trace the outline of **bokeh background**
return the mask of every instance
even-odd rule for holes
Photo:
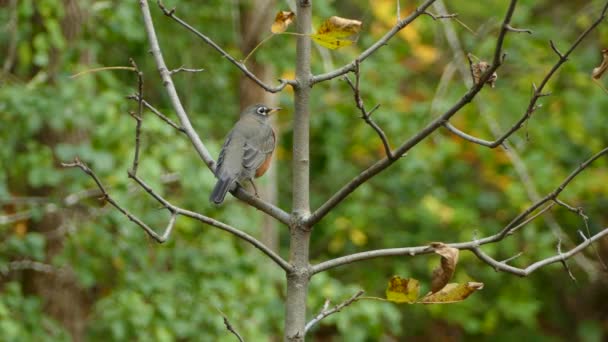
[[[128,66],[132,57],[145,74],[144,98],[175,120],[150,53],[136,1],[68,0],[1,0],[0,11],[0,341],[233,341],[223,325],[221,310],[248,341],[281,340],[285,291],[283,274],[257,251],[224,232],[181,217],[169,242],[159,246],[110,206],[100,202],[93,181],[79,170],[59,167],[79,155],[100,176],[118,202],[159,230],[169,221],[166,213],[126,177],[133,153],[135,123],[128,113],[137,105],[124,97],[136,91],[136,74],[121,69],[70,76],[97,67]],[[315,227],[311,249],[313,262],[370,249],[419,245],[434,241],[456,242],[493,234],[540,195],[551,192],[574,167],[608,144],[608,94],[589,77],[607,43],[608,24],[604,23],[587,38],[547,86],[554,96],[541,99],[542,106],[522,129],[508,140],[511,148],[490,150],[461,140],[443,129],[432,135],[391,168],[364,185]],[[608,241],[603,241],[568,263],[578,282],[573,282],[560,264],[551,265],[525,278],[496,272],[467,252],[462,252],[455,280],[485,282],[485,288],[462,303],[447,305],[398,305],[373,301],[359,301],[313,329],[311,341],[456,341],[460,340],[597,341],[608,339],[607,275],[599,260],[608,258]],[[508,1],[454,1],[445,4],[474,34],[456,21],[435,21],[423,15],[362,64],[362,95],[368,108],[380,102],[374,118],[396,146],[454,103],[467,90],[465,51],[489,61]],[[241,73],[217,53],[167,17],[151,2],[160,43],[169,67],[205,68],[204,72],[173,75],[182,100],[198,133],[215,156],[242,105],[262,98],[287,108],[276,120],[279,142],[272,174],[258,181],[265,195],[290,210],[292,95],[290,89],[270,98],[242,80]],[[603,1],[521,1],[516,9],[513,26],[532,29],[534,34],[509,34],[506,41],[507,62],[499,71],[496,89],[486,88],[451,121],[466,132],[488,139],[510,127],[525,111],[533,88],[557,60],[548,43],[551,38],[562,51],[598,16]],[[147,112],[144,119],[140,176],[175,204],[226,221],[263,240],[287,256],[288,229],[264,219],[260,213],[231,198],[221,208],[210,205],[207,198],[215,180],[183,136]],[[311,199],[315,209],[339,187],[383,155],[382,143],[360,118],[347,83],[335,79],[312,88]],[[275,12],[290,5],[283,1],[166,0],[168,6],[240,60],[267,34]],[[430,255],[375,260],[349,265],[313,277],[309,293],[309,313],[317,312],[326,298],[337,304],[362,288],[371,296],[382,296],[388,279],[394,274],[421,279],[424,292],[439,258]],[[334,15],[361,20],[364,28],[356,45],[335,51],[313,49],[313,72],[324,72],[351,61],[394,25],[396,13],[394,0],[315,1],[314,24]],[[557,238],[562,237],[564,250],[581,241],[578,231],[587,232],[579,215],[558,207],[505,240],[483,249],[499,260],[524,252],[511,264],[523,266],[556,253]],[[560,197],[569,204],[585,208],[591,234],[608,225],[608,161],[603,157],[576,179]],[[274,36],[255,53],[248,65],[272,84],[278,77],[293,78],[296,42],[293,36]],[[412,11],[416,2],[401,0],[403,15]],[[252,18],[264,18],[255,26]]]

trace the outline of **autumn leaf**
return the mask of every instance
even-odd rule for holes
[[[464,300],[468,297],[473,293],[479,290],[483,289],[484,284],[477,282],[468,282],[464,284],[453,283],[447,284],[444,288],[439,291],[435,293],[430,292],[418,301],[418,303],[431,304],[441,304],[459,302]]]
[[[294,21],[295,17],[295,13],[290,11],[279,11],[275,17],[275,19],[271,27],[271,32],[275,34],[281,33],[285,32],[289,25]]]
[[[402,278],[398,276],[393,276],[390,280],[386,292],[386,298],[390,301],[396,303],[415,303],[419,295],[419,291],[420,285],[417,279],[409,278]]]
[[[335,49],[350,45],[357,40],[362,25],[361,21],[332,16],[322,24],[315,34],[311,34],[311,38],[320,45],[330,49]]]
[[[471,74],[473,78],[474,84],[478,84],[480,81],[482,75],[490,68],[490,64],[480,59],[469,53],[467,57],[469,61]],[[488,84],[494,89],[497,78],[497,74],[495,71],[485,83]],[[477,62],[474,62],[473,59],[477,59]]]
[[[455,248],[449,247],[443,243],[439,242],[435,242],[430,245],[435,249],[435,253],[441,256],[440,266],[433,270],[431,284],[431,292],[434,293],[442,289],[447,284],[454,274],[456,265],[458,261],[459,250]]]

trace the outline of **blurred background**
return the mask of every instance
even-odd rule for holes
[[[94,182],[79,170],[60,168],[60,163],[78,156],[97,173],[117,201],[160,231],[168,221],[168,214],[126,177],[133,154],[135,121],[128,114],[137,104],[125,97],[137,91],[136,74],[123,70],[106,70],[69,77],[79,72],[100,67],[128,66],[132,57],[144,73],[144,98],[176,121],[150,54],[137,2],[132,1],[58,0],[0,0],[0,341],[233,341],[223,325],[220,310],[248,341],[281,340],[285,291],[283,273],[260,253],[226,233],[182,217],[168,243],[158,245],[113,208],[100,202]],[[544,90],[552,92],[528,123],[509,140],[509,149],[489,149],[466,142],[443,130],[436,132],[390,169],[365,184],[315,227],[310,253],[314,262],[370,249],[421,245],[433,241],[457,242],[493,234],[536,199],[553,190],[578,164],[608,144],[607,93],[590,79],[591,70],[601,62],[600,50],[606,46],[608,23],[604,23],[585,40]],[[573,282],[560,264],[551,265],[525,278],[495,271],[467,252],[462,252],[454,280],[485,282],[485,288],[462,303],[447,305],[400,305],[371,301],[359,301],[315,327],[309,339],[321,341],[456,341],[460,340],[597,341],[608,339],[607,275],[600,258],[608,259],[607,239],[567,263],[578,281]],[[381,103],[374,116],[395,147],[449,107],[466,91],[469,78],[465,52],[490,61],[507,1],[454,1],[445,4],[473,33],[456,21],[438,21],[422,16],[361,65],[361,92],[368,108]],[[205,68],[204,73],[175,73],[174,81],[195,128],[215,157],[242,105],[257,102],[276,103],[287,110],[275,118],[279,139],[271,174],[257,181],[265,197],[290,210],[292,90],[271,97],[247,82],[233,65],[167,17],[150,1],[161,47],[169,67]],[[499,69],[496,89],[486,88],[451,121],[463,131],[489,140],[510,127],[526,110],[533,88],[557,60],[548,43],[551,38],[563,52],[598,15],[603,1],[521,1],[513,19],[513,26],[532,29],[534,35],[509,33],[506,41],[507,63]],[[148,112],[144,116],[140,176],[175,204],[230,223],[266,242],[287,257],[288,231],[231,197],[219,208],[207,202],[214,179],[184,137]],[[316,208],[336,190],[384,154],[380,139],[360,118],[347,83],[338,79],[318,85],[312,90],[311,189],[312,208]],[[276,11],[289,9],[289,3],[280,0],[222,1],[167,0],[165,4],[240,60],[267,35]],[[420,279],[425,293],[439,258],[430,256],[377,259],[338,268],[314,277],[310,287],[309,314],[317,313],[326,298],[337,304],[363,288],[369,296],[383,296],[387,281],[393,274]],[[364,21],[358,43],[336,51],[313,48],[313,73],[325,72],[349,62],[392,27],[397,17],[394,0],[315,1],[314,26],[333,15]],[[588,234],[580,217],[558,206],[501,243],[483,249],[500,261],[523,251],[511,264],[521,267],[554,254],[560,237],[566,250],[581,241],[579,229]],[[559,198],[586,211],[591,235],[608,225],[608,162],[605,157],[586,169]],[[248,60],[248,67],[270,83],[294,76],[295,37],[281,34],[270,39]],[[417,2],[401,0],[402,15],[412,12]]]

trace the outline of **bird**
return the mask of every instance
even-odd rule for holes
[[[224,200],[226,193],[232,189],[235,183],[241,185],[245,181],[251,182],[257,195],[253,179],[262,176],[269,168],[271,159],[276,143],[276,136],[269,119],[271,114],[282,109],[269,107],[262,104],[256,104],[248,107],[240,114],[240,118],[227,136],[219,155],[215,172],[217,182],[210,196],[210,201],[216,204],[221,204]]]

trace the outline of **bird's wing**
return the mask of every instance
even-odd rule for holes
[[[243,166],[246,169],[254,172],[262,165],[269,155],[274,151],[275,145],[275,141],[276,139],[273,130],[269,128],[267,135],[262,135],[259,139],[252,140],[246,142],[244,147]]]
[[[233,134],[233,130],[229,132],[220,151],[217,162],[216,173],[218,173],[221,169],[224,163],[228,145],[231,143]]]

